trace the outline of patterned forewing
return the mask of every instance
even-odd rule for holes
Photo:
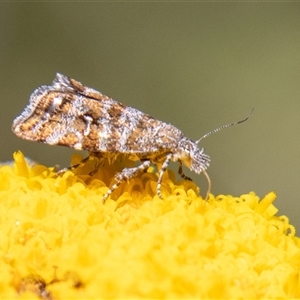
[[[182,135],[181,131],[175,127],[155,119],[148,115],[138,110],[131,107],[125,106],[119,102],[109,98],[105,98],[101,100],[95,99],[94,100],[88,99],[89,104],[93,106],[90,111],[86,112],[93,120],[90,133],[84,140],[82,148],[90,151],[128,153],[149,153],[167,151],[174,148],[179,139]],[[90,144],[91,140],[95,141],[96,138],[98,141],[96,149],[91,149],[95,143]]]
[[[176,149],[178,142],[183,135],[180,130],[173,126],[155,119],[134,108],[126,106],[97,91],[61,74],[57,74],[51,86],[42,86],[35,90],[31,96],[29,104],[20,117],[16,118],[13,125],[13,131],[21,137],[30,140],[35,140],[49,144],[56,144],[86,150],[92,152],[137,154],[142,153],[145,158],[148,154],[167,153],[172,149]]]

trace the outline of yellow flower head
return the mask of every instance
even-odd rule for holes
[[[156,196],[157,175],[150,169],[138,177],[123,183],[103,205],[102,198],[111,183],[111,179],[117,171],[131,164],[126,160],[101,164],[97,157],[92,157],[73,171],[68,171],[58,176],[54,169],[39,165],[29,166],[20,151],[14,154],[15,165],[0,167],[0,248],[1,254],[0,297],[4,299],[64,299],[143,298],[177,299],[228,298],[250,299],[259,298],[295,298],[300,296],[299,272],[300,258],[299,238],[295,237],[295,228],[289,224],[288,218],[275,216],[277,210],[273,204],[276,196],[272,191],[260,200],[254,192],[236,197],[228,195],[211,196],[207,202],[199,195],[199,189],[193,182],[182,180],[177,182],[172,171],[168,171],[164,177],[162,187],[163,200]],[[72,164],[80,163],[81,157],[73,156]]]

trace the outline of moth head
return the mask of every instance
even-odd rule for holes
[[[191,170],[198,174],[205,170],[209,167],[210,159],[208,155],[204,153],[204,149],[202,148],[200,149],[197,144],[193,141],[185,137],[180,140],[177,153],[175,157],[176,160],[180,160],[183,164]]]
[[[224,125],[209,132],[196,141],[189,140],[188,138],[184,137],[179,141],[178,150],[174,156],[175,160],[180,160],[186,166],[191,170],[199,174],[204,171],[209,167],[210,159],[208,155],[204,153],[204,149],[198,147],[199,142],[208,136],[221,130],[244,122],[249,118],[253,111],[253,108],[246,118],[242,120]]]

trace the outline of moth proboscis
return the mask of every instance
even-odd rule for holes
[[[179,173],[182,178],[189,179],[183,172],[182,165],[184,165],[197,174],[204,173],[208,181],[207,199],[211,189],[211,182],[206,171],[210,162],[210,157],[204,153],[204,149],[198,147],[199,142],[206,137],[225,128],[245,122],[250,116],[253,108],[245,119],[224,125],[211,131],[198,140],[194,141],[186,137],[179,129],[172,125],[158,120],[134,108],[126,106],[94,89],[90,88],[75,80],[61,74],[57,73],[52,85],[48,86],[44,85],[40,86],[31,94],[28,106],[24,110],[13,122],[12,129],[15,134],[23,139],[41,142],[51,145],[61,145],[80,150],[88,150],[91,154],[96,153],[102,156],[111,158],[118,155],[128,155],[132,160],[141,161],[140,165],[130,168],[125,168],[115,176],[115,182],[103,197],[103,203],[119,185],[122,181],[130,179],[148,168],[152,164],[162,164],[158,174],[157,191],[158,196],[162,199],[161,188],[162,179],[170,161],[179,162]]]

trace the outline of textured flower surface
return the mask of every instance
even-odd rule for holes
[[[299,268],[300,264],[300,243],[288,218],[275,216],[277,210],[272,203],[275,199],[275,193],[271,192],[261,199],[253,192],[237,197],[222,195],[215,197],[211,194],[208,202],[202,199],[194,182],[182,180],[177,182],[172,171],[165,173],[162,188],[163,200],[156,196],[157,175],[150,169],[138,177],[122,184],[103,205],[102,199],[115,172],[131,163],[127,160],[99,166],[98,157],[92,157],[73,171],[67,171],[58,177],[55,170],[41,165],[29,166],[21,152],[15,152],[13,166],[1,166],[0,171],[0,265],[0,299],[44,299],[165,298],[169,299],[190,298],[236,298],[241,299],[258,298],[300,298]],[[80,163],[81,157],[73,155],[72,164]]]

